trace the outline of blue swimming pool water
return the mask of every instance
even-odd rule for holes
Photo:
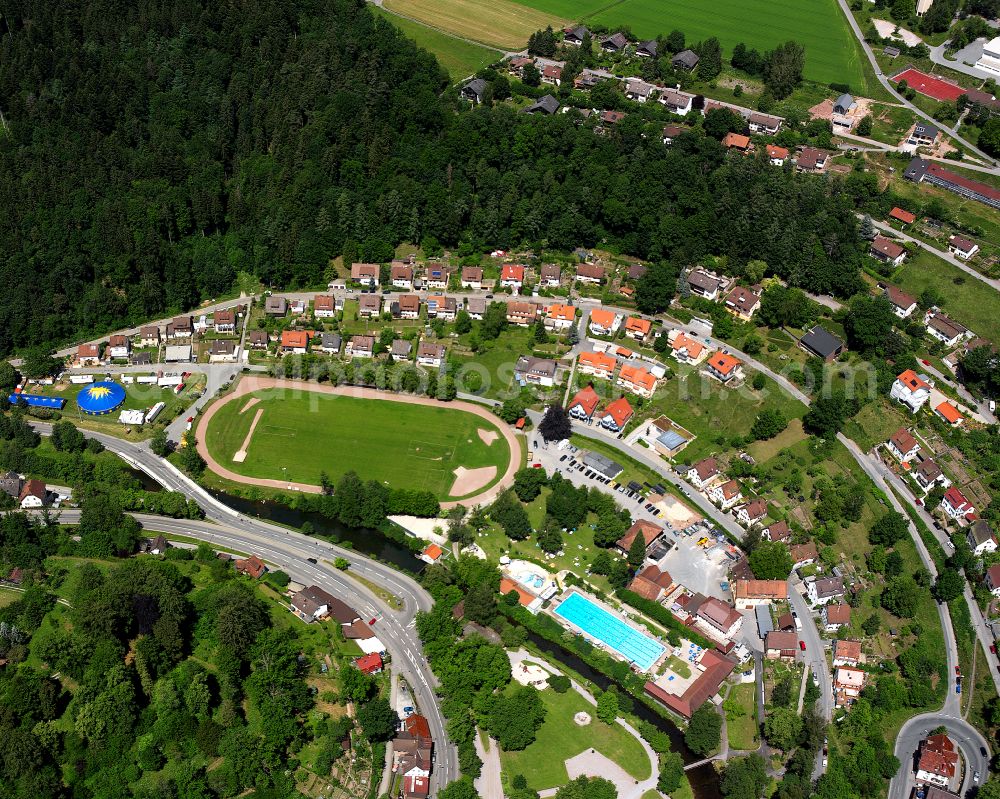
[[[648,670],[665,653],[665,647],[653,639],[634,629],[603,608],[578,593],[573,593],[554,610],[555,614],[565,619],[593,638],[604,643],[643,670]]]

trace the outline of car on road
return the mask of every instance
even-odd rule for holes
[[[980,752],[981,756],[985,757],[989,756],[985,747],[980,747]]]
[[[980,773],[978,770],[974,772],[973,777],[973,782],[978,785],[980,778]]]
[[[538,468],[542,468],[542,464],[540,462],[536,462],[532,464],[532,467],[538,469]]]
[[[921,363],[926,366],[931,366],[931,364],[928,360],[922,359],[921,358]]]
[[[368,623],[371,627],[372,626],[376,623],[377,619],[373,617],[373,618],[370,619]]]
[[[408,715],[412,714],[414,712],[414,708],[411,706],[407,706],[403,708],[403,712]]]
[[[801,640],[799,640],[799,644],[801,652],[802,651],[806,651],[806,645],[805,641]]]
[[[961,671],[960,666],[956,665],[955,668],[955,674],[961,676]]]
[[[991,644],[990,647],[990,652],[994,654],[996,654],[996,644]]]
[[[956,682],[956,689],[955,687],[956,694],[961,694],[961,682],[960,680]]]
[[[307,561],[313,564],[317,564],[317,559],[312,557],[307,557]]]
[[[568,456],[569,455],[565,454],[560,457],[559,462],[564,462],[567,460]]]

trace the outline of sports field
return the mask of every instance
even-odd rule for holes
[[[473,41],[509,50],[521,50],[532,33],[549,25],[558,28],[565,26],[571,20],[510,0],[384,0],[383,6],[391,12]]]
[[[320,393],[268,389],[256,391],[221,402],[207,421],[207,432],[198,429],[212,461],[240,476],[317,486],[324,471],[333,481],[352,469],[363,479],[375,479],[393,487],[431,490],[440,499],[456,499],[492,486],[506,474],[511,455],[509,444],[496,425],[472,413],[444,405],[425,405]],[[452,496],[457,468],[494,470],[484,484]]]

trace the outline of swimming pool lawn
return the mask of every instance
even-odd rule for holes
[[[600,606],[578,593],[574,592],[557,606],[554,612],[558,616],[570,622],[589,636],[603,643],[617,652],[644,671],[649,670],[666,651],[665,646],[636,630]]]

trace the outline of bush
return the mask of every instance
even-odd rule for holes
[[[564,675],[551,675],[548,679],[548,685],[557,693],[566,693],[571,686],[571,682],[569,678]]]

